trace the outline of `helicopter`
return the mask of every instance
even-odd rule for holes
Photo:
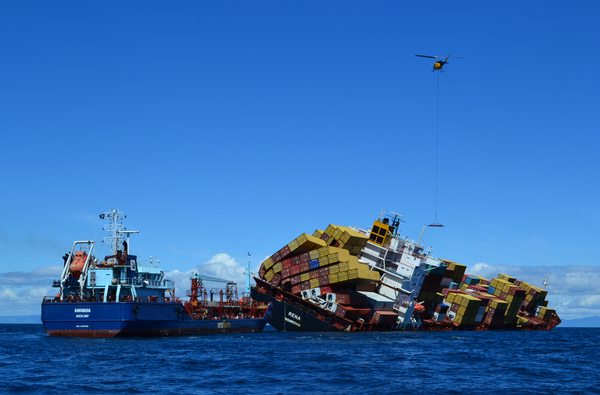
[[[433,67],[432,72],[438,70],[443,73],[443,66],[448,63],[448,59],[451,58],[456,59],[461,58],[463,57],[451,57],[450,54],[444,58],[443,56],[434,56],[420,55],[416,55],[414,56],[421,57],[437,59],[445,59],[443,60],[438,60],[434,63]]]

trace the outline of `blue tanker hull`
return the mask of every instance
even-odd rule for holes
[[[266,324],[272,308],[269,306],[262,318],[240,319],[192,319],[181,303],[124,302],[120,303],[84,302],[82,303],[43,303],[41,309],[41,318],[46,331],[51,336],[102,337],[174,336],[233,333],[261,332]]]

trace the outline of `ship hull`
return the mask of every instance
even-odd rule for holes
[[[267,322],[279,331],[298,332],[316,332],[339,331],[339,329],[327,322],[319,318],[315,311],[299,304],[290,303],[284,299],[280,300],[252,289],[251,294],[253,299],[259,302],[271,303],[272,311],[271,315]]]
[[[262,318],[240,319],[193,319],[186,313],[182,304],[178,303],[153,303],[135,302],[113,303],[87,303],[43,303],[41,309],[41,316],[44,327],[47,333],[52,336],[97,337],[145,337],[168,336],[182,336],[210,334],[261,332],[266,324],[271,311],[269,306]]]

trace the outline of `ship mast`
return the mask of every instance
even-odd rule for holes
[[[549,272],[547,276],[545,280],[544,278],[543,284],[543,288],[541,289],[545,289],[545,288],[549,283],[549,278],[550,274]]]
[[[125,245],[125,254],[129,254],[129,236],[133,233],[139,233],[139,231],[127,231],[123,225],[123,221],[126,217],[123,212],[119,212],[119,207],[115,210],[111,209],[110,211],[100,215],[100,219],[105,219],[107,222],[102,230],[112,232],[111,236],[104,237],[103,243],[111,243],[111,250],[113,255],[117,254],[117,251],[121,250],[120,246]],[[126,243],[124,244],[125,234],[127,238]]]

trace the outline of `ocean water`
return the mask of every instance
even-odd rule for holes
[[[92,339],[49,337],[40,325],[0,324],[0,392],[23,394],[97,394],[120,393],[171,394],[469,394],[600,394],[600,328],[560,328],[547,332],[455,332],[331,333],[296,333],[266,332],[255,334],[215,335],[170,338]]]

